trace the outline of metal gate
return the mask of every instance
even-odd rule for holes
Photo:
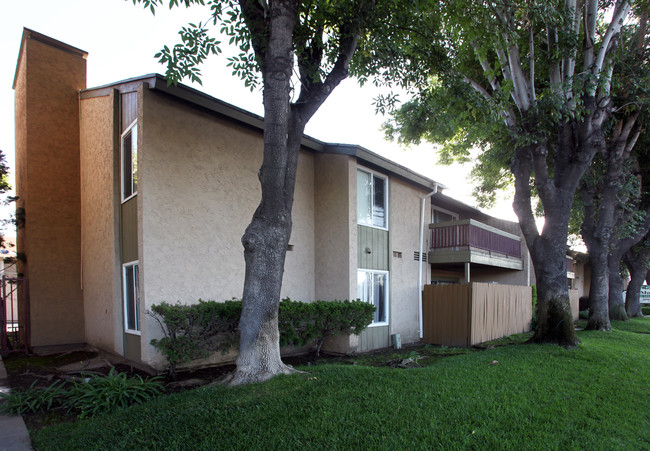
[[[4,357],[12,352],[28,352],[29,348],[29,311],[25,292],[26,286],[24,278],[7,276],[3,275],[1,279],[0,320],[0,355]]]

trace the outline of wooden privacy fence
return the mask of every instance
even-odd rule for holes
[[[521,333],[529,330],[532,317],[532,287],[481,283],[469,283],[471,284],[425,285],[423,293],[423,341],[428,343],[452,346],[470,346],[516,333]]]

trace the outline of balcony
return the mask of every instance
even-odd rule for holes
[[[456,221],[430,224],[431,234],[431,247],[428,257],[429,264],[437,264],[470,263],[510,269],[523,270],[523,264],[520,237],[471,219]]]

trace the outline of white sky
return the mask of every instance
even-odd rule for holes
[[[87,51],[87,86],[92,87],[150,73],[164,73],[164,68],[152,57],[164,44],[171,45],[178,43],[178,29],[190,22],[205,21],[209,16],[208,11],[199,9],[160,9],[155,16],[130,0],[18,0],[4,3],[0,23],[0,59],[4,62],[0,72],[0,149],[5,153],[12,171],[14,167],[14,94],[12,86],[23,27],[28,28]],[[472,188],[468,179],[469,167],[437,165],[433,146],[427,145],[405,149],[396,144],[385,141],[380,127],[385,118],[376,115],[371,101],[378,92],[371,86],[360,88],[353,78],[342,82],[312,119],[305,130],[307,134],[325,142],[358,144],[447,186],[446,194],[471,205],[476,205],[471,195]],[[201,91],[235,105],[261,115],[263,111],[260,92],[252,92],[243,86],[243,82],[231,75],[224,55],[212,57],[202,69],[204,86],[192,85]],[[506,219],[517,220],[511,208],[511,199],[503,199],[496,208],[487,213]],[[229,52],[227,42],[223,43],[224,54]]]

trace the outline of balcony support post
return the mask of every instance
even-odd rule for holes
[[[465,262],[464,265],[464,274],[465,278],[464,282],[466,283],[470,283],[470,262]]]

